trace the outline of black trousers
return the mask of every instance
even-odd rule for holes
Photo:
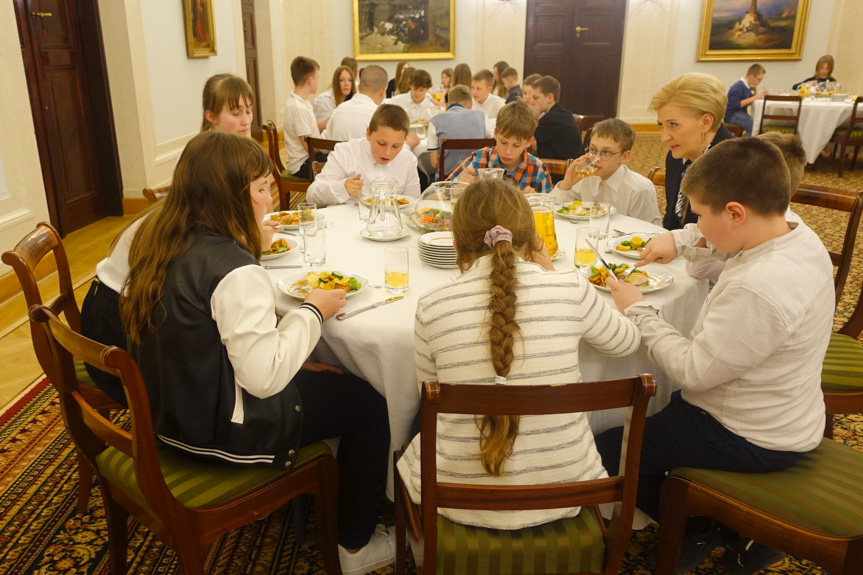
[[[303,418],[300,445],[305,446],[319,440],[340,437],[337,459],[339,468],[338,533],[339,543],[349,549],[360,548],[367,544],[379,521],[377,510],[378,487],[385,481],[389,457],[389,425],[386,401],[368,382],[349,374],[340,375],[328,372],[313,372],[301,370],[289,384],[297,386],[303,408]]]
[[[127,339],[119,311],[119,294],[101,282],[97,277],[92,282],[83,302],[81,312],[81,330],[83,335],[105,345],[127,348]],[[113,399],[122,405],[127,406],[125,394],[120,379],[85,363],[85,368],[95,384]]]
[[[637,506],[654,519],[659,520],[661,485],[666,473],[676,467],[682,466],[743,472],[764,472],[780,470],[791,466],[801,458],[804,453],[770,450],[757,446],[730,431],[705,411],[686,402],[678,391],[674,393],[668,406],[658,413],[646,419],[639,473]],[[596,437],[596,444],[604,465],[610,476],[618,474],[623,427],[610,429]]]

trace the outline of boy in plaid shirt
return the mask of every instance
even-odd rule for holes
[[[494,135],[497,145],[476,151],[449,175],[448,179],[472,183],[477,177],[477,170],[483,168],[504,168],[504,178],[512,182],[526,193],[549,193],[552,188],[550,179],[546,168],[538,158],[527,152],[534,139],[533,135],[538,123],[536,114],[522,99],[505,105],[498,113]]]

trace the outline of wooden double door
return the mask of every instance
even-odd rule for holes
[[[51,221],[64,235],[108,215],[122,215],[122,190],[110,96],[108,86],[97,0],[13,0],[47,200]]]
[[[586,115],[616,116],[620,76],[626,0],[527,0],[527,14],[524,76],[534,73],[553,76],[561,82],[561,103],[575,113]]]

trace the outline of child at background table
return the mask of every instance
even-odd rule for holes
[[[505,86],[502,80],[502,75],[505,70],[511,66],[505,61],[499,61],[493,65],[492,69],[494,85],[493,86],[493,93],[498,96],[505,99],[507,96],[508,90]]]
[[[232,465],[258,465],[290,470],[304,447],[322,439],[340,437],[337,460],[339,471],[338,524],[339,555],[343,573],[359,575],[392,562],[395,550],[393,530],[378,525],[377,490],[386,473],[389,436],[386,402],[368,383],[329,365],[308,363],[307,358],[321,338],[322,324],[346,304],[344,291],[313,289],[300,307],[278,314],[271,279],[258,262],[261,256],[260,223],[271,206],[269,157],[254,140],[212,131],[197,136],[187,144],[175,171],[171,193],[163,201],[165,207],[143,220],[131,244],[129,280],[120,302],[120,311],[130,339],[130,352],[140,365],[151,402],[155,431],[161,441],[171,448]]]
[[[636,135],[630,124],[618,119],[606,119],[595,124],[588,153],[579,159],[590,157],[594,162],[595,171],[589,176],[582,178],[576,174],[576,161],[571,163],[562,181],[557,184],[552,192],[557,203],[566,203],[577,200],[589,205],[596,201],[613,205],[619,214],[637,218],[661,226],[662,222],[658,207],[656,189],[650,180],[630,169],[626,164],[631,158],[631,151]]]
[[[725,266],[725,261],[730,254],[716,250],[709,246],[700,234],[695,224],[688,224],[684,228],[691,237],[683,243],[691,243],[697,247],[692,253],[683,255],[686,260],[686,270],[689,275],[698,278],[708,278],[712,284],[716,282]],[[799,136],[792,134],[786,134],[771,131],[755,137],[775,145],[781,151],[790,175],[789,192],[789,200],[796,192],[804,175],[804,171],[807,160],[806,154]],[[787,222],[795,224],[802,222],[801,218],[791,210],[790,204],[785,215]]]
[[[318,91],[320,65],[314,59],[298,56],[291,63],[291,75],[295,88],[288,97],[285,105],[283,130],[285,149],[288,156],[286,163],[286,169],[292,175],[299,178],[309,179],[310,161],[305,142],[306,137],[320,138],[321,135],[312,104],[308,101],[309,97]]]
[[[728,100],[724,120],[727,123],[739,125],[744,132],[744,136],[751,136],[753,128],[753,119],[746,108],[755,101],[763,98],[770,93],[767,89],[757,92],[757,88],[761,83],[766,73],[764,67],[756,63],[749,67],[745,76],[732,85],[727,94]]]
[[[498,113],[505,104],[505,100],[492,92],[494,87],[494,77],[491,71],[485,69],[479,71],[472,76],[470,85],[473,98],[473,108],[484,112],[489,119],[497,118]]]
[[[317,176],[308,189],[306,199],[320,206],[341,204],[362,193],[363,187],[379,177],[392,177],[399,182],[398,194],[416,197],[420,195],[420,184],[417,169],[417,158],[405,144],[410,131],[410,119],[404,109],[392,104],[383,104],[377,108],[371,119],[364,138],[359,138],[337,144],[330,154],[321,173]],[[416,134],[410,134],[414,142],[418,140]]]
[[[503,168],[505,178],[513,182],[525,193],[539,192],[548,194],[551,190],[551,184],[546,167],[540,160],[526,150],[532,143],[537,124],[536,114],[521,100],[504,105],[498,116],[494,133],[496,145],[476,151],[450,174],[448,179],[472,182],[476,179],[479,168]]]
[[[461,277],[424,294],[417,304],[415,326],[415,354],[417,382],[432,379],[454,383],[487,384],[492,395],[495,385],[538,385],[580,382],[578,344],[583,338],[605,356],[622,357],[637,351],[640,342],[635,326],[605,303],[591,284],[575,269],[555,271],[543,243],[536,233],[531,207],[516,187],[502,180],[481,180],[469,185],[455,206],[451,222]],[[438,479],[488,485],[565,482],[605,477],[584,413],[540,416],[487,416],[478,421],[473,417],[442,417],[438,424]],[[579,514],[580,507],[542,510],[498,511],[439,509],[440,514],[459,523],[499,529],[519,529]],[[420,437],[416,436],[398,463],[398,469],[413,502],[420,503]]]
[[[505,103],[509,103],[518,99],[523,95],[522,89],[518,81],[518,72],[515,68],[509,67],[504,70],[501,75],[501,80],[507,92]]]
[[[688,338],[669,325],[636,287],[611,279],[607,281],[618,309],[637,324],[650,359],[683,390],[673,394],[668,406],[645,421],[637,505],[651,517],[658,518],[660,488],[666,472],[680,465],[743,472],[765,472],[785,469],[821,442],[826,412],[820,385],[822,363],[832,329],[834,306],[833,265],[819,237],[802,222],[791,224],[786,220],[790,185],[788,169],[777,147],[755,137],[722,141],[689,168],[681,187],[698,218],[698,231],[716,249],[732,253]],[[680,573],[695,568],[710,551],[723,544],[718,526],[710,520],[692,521],[678,568]],[[747,573],[781,559],[783,554],[749,540],[726,539],[728,568],[739,574],[738,560]],[[640,265],[654,261],[667,262],[694,249],[687,230],[677,230],[655,237],[643,250]],[[597,445],[609,474],[618,472],[622,428],[614,428],[596,437]]]
[[[444,161],[444,166],[452,167],[460,164],[472,153],[468,150],[446,150],[446,158],[440,158],[439,148],[441,139],[478,139],[485,138],[486,132],[486,118],[482,112],[472,109],[472,97],[467,87],[462,85],[452,86],[448,93],[449,99],[445,112],[432,118],[429,123],[427,138],[428,160],[430,169],[427,173],[432,174],[437,170],[440,161]]]
[[[408,113],[411,123],[422,119],[428,119],[423,117],[423,112],[435,108],[435,105],[427,95],[431,86],[431,76],[426,70],[416,70],[412,76],[410,82],[410,92],[394,96],[389,103],[402,107]]]
[[[334,72],[330,88],[323,93],[319,95],[314,99],[313,108],[319,130],[323,131],[326,127],[335,109],[344,102],[349,100],[356,94],[357,90],[354,80],[354,73],[350,67],[341,65]]]
[[[583,153],[582,136],[571,111],[559,103],[560,99],[560,82],[552,76],[544,76],[535,82],[532,90],[534,106],[538,113],[538,124],[535,133],[537,156],[544,159],[557,159],[564,160],[580,157]]]

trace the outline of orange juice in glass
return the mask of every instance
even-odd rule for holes
[[[542,239],[551,257],[554,257],[558,250],[558,244],[556,236],[552,207],[550,199],[544,194],[529,194],[527,197],[532,209],[535,222],[535,229]]]
[[[579,228],[576,232],[574,265],[578,268],[594,265],[597,260],[596,255],[591,246],[598,247],[599,238],[600,232],[598,228],[592,227]]]

